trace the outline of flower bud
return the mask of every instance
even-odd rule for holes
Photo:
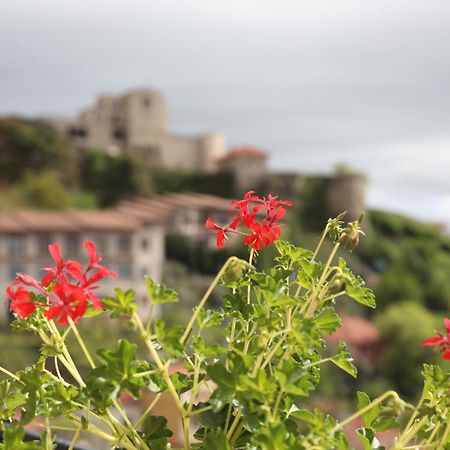
[[[363,218],[363,214],[362,213],[358,220],[348,223],[341,233],[340,237],[338,242],[342,244],[351,251],[355,249],[359,243],[360,237],[361,235],[365,235],[360,226]]]

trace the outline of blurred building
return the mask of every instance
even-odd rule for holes
[[[218,167],[220,171],[224,171],[232,173],[234,179],[235,191],[239,195],[250,190],[259,190],[266,182],[268,174],[267,159],[267,153],[260,149],[250,146],[241,146],[232,149],[218,161]]]
[[[68,137],[74,147],[80,149],[96,148],[114,155],[125,154],[139,158],[147,165],[152,168],[161,168],[169,170],[214,172],[217,168],[217,162],[225,153],[225,140],[223,134],[216,132],[211,132],[192,137],[179,136],[171,133],[168,128],[167,101],[158,91],[146,89],[132,91],[120,96],[112,96],[104,95],[99,97],[94,105],[82,111],[74,122],[53,118],[42,118],[42,121],[53,127],[56,131]]]
[[[372,322],[361,316],[352,316],[344,314],[341,317],[342,326],[327,338],[327,342],[333,345],[337,346],[340,341],[344,341],[348,346],[356,362],[360,365],[365,365],[374,366],[379,358],[382,351],[382,343],[380,334],[378,330]]]
[[[100,284],[99,295],[112,295],[114,287],[136,290],[138,300],[146,298],[145,274],[161,282],[165,253],[165,233],[174,233],[196,240],[202,240],[211,246],[215,240],[215,234],[206,232],[204,224],[208,215],[221,224],[228,219],[229,200],[208,195],[196,194],[169,194],[153,199],[138,198],[133,201],[122,202],[115,208],[98,211],[66,211],[20,210],[0,214],[0,291],[5,293],[7,287],[20,271],[39,279],[45,274],[40,269],[53,264],[48,252],[48,244],[57,242],[62,247],[64,259],[73,259],[85,262],[87,257],[81,243],[86,239],[93,240],[103,256],[104,265],[118,273],[119,279],[105,278]],[[1,302],[0,307],[0,322],[4,322],[8,315],[6,302]]]

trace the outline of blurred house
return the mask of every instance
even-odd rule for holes
[[[173,193],[149,199],[147,198],[136,198],[133,200],[120,202],[115,209],[120,212],[130,215],[139,219],[156,215],[165,217],[166,233],[180,235],[198,242],[205,242],[208,246],[215,247],[215,233],[208,233],[205,229],[205,224],[207,217],[211,216],[215,223],[222,224],[229,222],[230,218],[228,214],[230,207],[230,200],[212,195],[192,193]]]
[[[18,272],[24,272],[40,279],[43,275],[41,268],[53,264],[48,252],[48,244],[56,242],[62,246],[64,259],[87,260],[82,244],[83,240],[88,239],[94,241],[104,258],[105,265],[118,273],[121,287],[125,289],[132,288],[136,290],[138,298],[144,296],[146,291],[143,275],[147,274],[156,279],[161,279],[164,256],[164,228],[160,217],[154,216],[141,220],[113,210],[101,211],[69,211],[65,212],[34,210],[23,210],[0,214],[0,290],[4,293],[8,284],[13,280]],[[118,280],[107,278],[102,281],[99,291],[100,295],[111,295]],[[0,320],[4,321],[8,316],[3,303],[0,308]]]
[[[104,95],[99,97],[94,105],[82,111],[75,121],[65,121],[60,118],[42,117],[41,121],[49,125],[58,132],[67,137],[75,148],[82,149],[94,148],[113,154],[123,154],[140,158],[148,167],[169,170],[213,172],[217,167],[217,160],[225,154],[225,140],[223,134],[216,132],[205,133],[192,137],[174,135],[168,130],[167,103],[164,97],[157,91],[149,89],[132,90],[121,96]]]
[[[133,288],[136,292],[138,300],[146,297],[146,288],[143,275],[149,275],[156,280],[161,280],[165,254],[165,233],[179,234],[191,239],[200,240],[211,246],[215,239],[214,233],[207,233],[204,226],[207,216],[211,215],[218,223],[226,222],[229,200],[208,195],[196,194],[170,194],[153,199],[138,198],[133,201],[124,201],[115,208],[97,211],[76,211],[19,210],[0,214],[0,290],[4,293],[8,285],[15,277],[18,272],[25,272],[37,278],[44,276],[41,268],[53,264],[48,253],[48,244],[57,242],[61,245],[64,258],[85,261],[86,257],[82,244],[85,239],[93,240],[102,254],[105,265],[118,273],[119,280],[107,278],[100,283],[99,295],[111,295],[114,287],[119,286],[125,289]],[[0,303],[0,323],[8,318],[6,303]]]
[[[374,366],[378,359],[382,350],[382,343],[379,331],[372,322],[360,316],[352,316],[344,314],[341,317],[342,326],[327,338],[327,342],[333,345],[337,346],[340,341],[346,342],[353,357],[359,365],[365,365]]]
[[[220,171],[224,171],[232,173],[234,180],[236,193],[239,195],[250,190],[259,190],[266,182],[268,174],[267,157],[267,153],[260,149],[250,146],[241,146],[232,149],[218,161],[218,167]]]

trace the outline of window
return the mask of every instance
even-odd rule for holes
[[[151,103],[149,98],[148,97],[144,97],[142,101],[142,105],[146,108],[147,108],[150,106],[150,102]]]
[[[148,238],[143,238],[141,241],[141,249],[145,251],[149,249],[150,249],[151,242],[150,241]]]
[[[9,266],[8,275],[8,279],[11,281],[15,279],[16,277],[17,273],[24,272],[24,268],[22,265],[18,264],[12,264]]]
[[[123,235],[119,235],[118,242],[118,248],[119,252],[124,253],[129,253],[131,249],[131,240],[129,235],[121,234]]]
[[[24,254],[25,252],[25,236],[18,234],[13,234],[8,236],[8,245],[9,253],[12,254]]]
[[[40,253],[47,254],[48,252],[48,245],[52,243],[52,235],[48,233],[43,233],[38,235],[38,252]]]
[[[119,264],[117,268],[117,274],[119,278],[124,279],[130,279],[132,276],[131,266],[128,264]]]
[[[99,233],[92,233],[92,234],[88,236],[88,240],[91,240],[95,245],[98,251],[104,251],[105,249],[105,236]]]
[[[67,252],[72,253],[78,253],[80,250],[80,238],[78,234],[70,233],[65,236],[65,245]]]

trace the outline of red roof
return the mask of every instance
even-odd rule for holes
[[[231,149],[220,161],[226,161],[234,159],[243,157],[248,158],[253,158],[264,159],[267,157],[267,153],[263,150],[252,146],[245,145],[241,146]]]
[[[328,341],[337,343],[342,340],[349,344],[349,345],[356,346],[379,343],[380,341],[380,336],[376,327],[368,320],[360,316],[356,316],[342,315],[341,317],[342,327],[337,329],[328,339]]]

